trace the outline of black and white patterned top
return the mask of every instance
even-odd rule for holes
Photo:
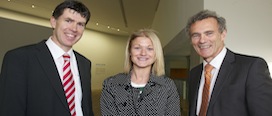
[[[130,74],[121,73],[114,76],[108,78],[104,80],[102,94],[101,93],[100,103],[102,116],[181,116],[180,109],[180,99],[177,90],[176,86],[171,78],[165,77],[157,77],[151,74],[149,81],[144,88],[142,93],[139,92],[139,88],[135,88],[131,86]]]

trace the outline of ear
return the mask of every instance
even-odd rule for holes
[[[56,26],[56,19],[52,16],[50,19],[50,23],[52,28],[54,29]]]
[[[225,30],[221,33],[221,37],[222,41],[224,41],[226,37],[227,33],[227,31]]]

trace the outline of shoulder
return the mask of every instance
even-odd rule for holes
[[[249,65],[253,63],[266,63],[266,62],[262,57],[250,55],[243,54],[237,53],[233,53],[235,57],[235,62],[238,64],[246,65],[247,63]]]
[[[174,81],[172,79],[166,76],[164,76],[159,79],[161,79],[166,83],[172,83]]]
[[[74,50],[74,53],[77,59],[80,60],[87,62],[91,62],[90,63],[92,62],[87,58],[78,52]]]
[[[20,58],[27,55],[34,55],[32,54],[38,51],[38,50],[37,48],[43,44],[44,44],[44,46],[45,46],[45,42],[46,41],[43,41],[35,44],[31,44],[18,47],[10,50],[6,52],[5,56],[19,55],[20,57]],[[45,48],[46,48],[46,47],[43,47]]]
[[[128,82],[128,74],[122,73],[120,73],[109,77],[104,80],[104,84],[102,85],[115,85],[124,84]]]
[[[158,87],[162,90],[168,93],[168,95],[170,95],[174,92],[175,93],[177,93],[177,89],[176,85],[172,79],[166,76],[159,76],[161,77],[157,77],[153,78],[156,80],[152,82],[151,81],[150,86],[154,85]],[[154,83],[156,84],[153,84]]]
[[[230,68],[232,67],[234,71],[238,72],[250,72],[254,73],[257,72],[261,72],[266,71],[264,72],[265,74],[267,70],[268,72],[268,66],[266,61],[262,58],[258,56],[248,55],[238,53],[230,52],[227,54],[223,62],[222,67]]]
[[[234,60],[233,61],[237,62],[241,62],[241,63],[245,62],[249,63],[247,62],[252,62],[260,60],[260,61],[264,61],[264,59],[258,56],[250,55],[243,54],[235,52],[232,52],[232,51],[228,49],[225,59],[230,60],[228,59],[232,59],[233,56]]]
[[[174,81],[170,78],[166,76],[161,76],[157,77],[155,76],[151,76],[150,81],[158,84],[164,86],[172,86],[174,83]]]

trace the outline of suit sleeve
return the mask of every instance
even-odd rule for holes
[[[272,116],[272,108],[271,110],[272,102],[272,82],[271,77],[269,72],[268,67],[266,63],[263,59],[257,59],[252,65],[250,68],[248,76],[249,76],[246,85],[246,92],[248,107],[249,114],[252,116]]]
[[[0,115],[3,116],[9,115],[16,116],[23,116],[25,115],[26,107],[27,79],[26,77],[27,63],[26,57],[22,54],[20,54],[17,52],[7,52],[7,53],[4,58],[1,72],[0,83]]]

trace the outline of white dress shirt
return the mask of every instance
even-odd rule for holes
[[[222,63],[227,51],[228,50],[224,47],[221,51],[210,63],[210,65],[212,65],[214,67],[212,71],[211,70],[212,77],[212,81],[211,79],[209,94],[210,92],[209,99],[210,99],[212,93],[217,77],[218,73]],[[198,115],[199,114],[202,101],[202,97],[203,89],[205,81],[204,70],[202,72],[200,83],[198,95],[197,106],[196,114]],[[203,64],[203,70],[204,68],[207,63],[204,59]]]
[[[80,78],[77,63],[75,55],[72,49],[71,49],[66,53],[70,55],[71,70],[73,75],[73,77],[75,84],[75,105],[76,115],[79,116],[83,116],[82,108],[81,106],[82,96],[82,92]],[[60,77],[61,81],[63,81],[62,76],[63,78],[63,69],[64,61],[63,56],[65,53],[65,51],[63,50],[56,44],[52,41],[51,36],[46,42],[46,44],[48,47],[54,60],[56,66],[58,70],[59,75],[59,79]]]

